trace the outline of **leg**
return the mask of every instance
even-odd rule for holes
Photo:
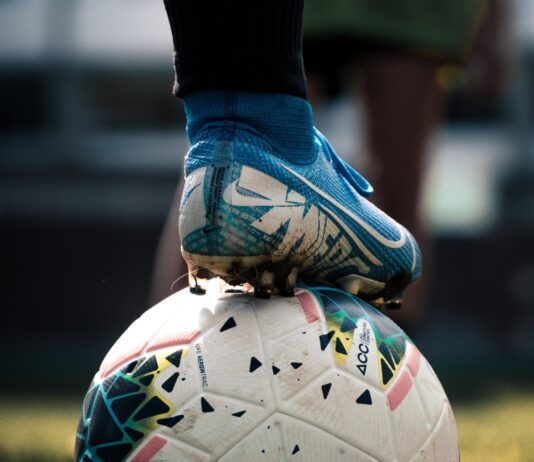
[[[164,0],[172,31],[175,51],[174,60],[176,74],[175,93],[182,97],[195,92],[210,90],[232,90],[291,94],[303,98],[307,97],[302,56],[302,22],[303,0],[230,0]]]
[[[364,77],[363,90],[367,113],[367,132],[369,148],[375,163],[372,181],[376,186],[376,202],[392,217],[405,225],[412,231],[425,252],[425,260],[428,264],[429,243],[420,218],[420,198],[425,156],[430,135],[438,120],[442,96],[437,86],[435,76],[438,66],[436,61],[414,55],[391,52],[374,52],[362,57],[361,64]],[[398,321],[405,325],[416,323],[420,313],[420,300],[424,287],[424,279],[409,292],[401,312],[391,315]]]
[[[183,180],[180,180],[158,244],[154,264],[149,302],[153,305],[159,302],[173,293],[186,287],[188,282],[187,274],[188,270],[181,254],[181,246],[179,237],[177,232],[178,228],[178,218],[179,206],[183,190]]]
[[[264,2],[253,7],[252,3],[239,0],[224,2],[217,0],[200,1],[182,0],[164,0],[173,36],[176,77],[174,91],[177,96],[185,97],[189,94],[210,89],[229,89],[268,92],[282,92],[305,98],[306,91],[301,52],[301,30],[302,0],[280,0]],[[180,253],[180,240],[177,234],[179,204],[183,188],[183,181],[181,181],[158,244],[154,265],[150,302],[155,303],[187,285],[187,267]]]
[[[190,287],[194,293],[203,293],[198,279],[219,276],[232,285],[250,283],[259,295],[268,295],[272,290],[292,295],[298,274],[316,283],[336,285],[378,304],[388,304],[420,273],[420,254],[414,239],[405,229],[378,210],[366,198],[372,190],[368,182],[339,158],[322,135],[313,126],[311,109],[306,99],[301,53],[302,0],[267,0],[250,3],[240,0],[226,3],[220,1],[166,0],[175,44],[176,94],[184,97],[188,123],[187,130],[191,145],[185,164],[186,180],[179,221],[183,255],[189,267]]]

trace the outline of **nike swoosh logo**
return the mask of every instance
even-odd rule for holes
[[[305,198],[295,191],[289,190],[287,186],[274,178],[258,170],[243,165],[239,178],[228,185],[223,192],[223,200],[235,206],[264,207],[292,207],[305,205]],[[238,186],[246,190],[253,192],[257,196],[249,196],[239,193],[237,189]]]
[[[406,234],[403,228],[399,224],[392,220],[398,230],[400,237],[398,240],[391,240],[386,238],[370,225],[344,206],[334,198],[323,191],[303,176],[284,165],[280,164],[282,167],[292,175],[301,181],[335,207],[347,215],[356,222],[376,240],[386,247],[394,249],[402,247],[406,241]]]

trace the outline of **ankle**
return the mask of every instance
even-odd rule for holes
[[[259,93],[230,91],[209,91],[193,93],[185,98],[185,108],[187,116],[187,133],[192,143],[196,142],[202,130],[209,125],[225,123],[232,131],[237,128],[242,127],[257,133],[264,138],[273,148],[274,154],[293,163],[306,164],[313,162],[317,154],[315,147],[313,128],[313,120],[311,107],[306,100],[298,97],[280,93]]]

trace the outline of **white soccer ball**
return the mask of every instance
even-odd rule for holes
[[[459,460],[457,431],[450,405],[438,379],[425,359],[404,333],[388,318],[358,298],[336,289],[326,288],[297,290],[294,298],[273,297],[269,300],[256,299],[248,294],[192,296],[187,289],[170,297],[145,313],[129,327],[108,353],[87,394],[77,437],[76,460],[86,462],[127,460],[135,462],[164,461],[431,461],[447,462]]]

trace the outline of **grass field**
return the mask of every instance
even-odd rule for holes
[[[526,387],[500,386],[482,399],[452,400],[453,407],[459,428],[462,457],[462,462],[525,462],[534,461],[534,389]],[[3,397],[0,401],[0,462],[29,462],[72,461],[73,439],[80,408],[80,399],[63,400],[56,398],[20,398],[8,400]]]

